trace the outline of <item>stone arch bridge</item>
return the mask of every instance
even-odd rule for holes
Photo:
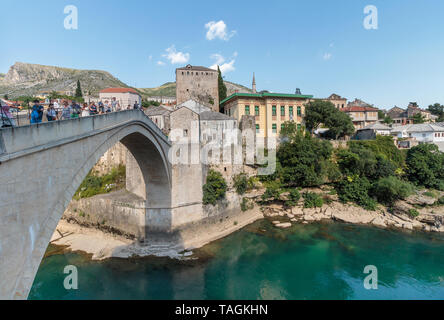
[[[168,154],[171,147],[167,137],[158,128],[143,112],[136,110],[130,110],[103,115],[6,129],[0,129],[0,299],[26,299],[43,256],[53,233],[58,223],[76,191],[91,169],[105,152],[118,142],[126,146],[137,164],[134,168],[126,168],[139,174],[140,178],[126,187],[146,200],[145,221],[142,223],[146,233],[173,233],[176,228],[202,218],[202,170],[200,166],[173,166],[168,160]]]

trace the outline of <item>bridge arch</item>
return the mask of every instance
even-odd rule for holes
[[[0,177],[3,181],[0,185],[0,297],[7,299],[26,299],[41,261],[53,233],[64,212],[82,181],[104,153],[119,141],[125,145],[136,161],[142,174],[143,184],[137,191],[146,200],[146,225],[157,231],[168,231],[171,227],[172,204],[171,189],[172,189],[171,168],[168,159],[169,144],[166,138],[142,112],[122,113],[64,121],[34,126],[10,129],[0,131]],[[9,191],[23,196],[12,201],[5,196]],[[42,137],[45,145],[39,145],[37,137]],[[19,140],[27,134],[27,140]],[[72,130],[74,125],[80,131]],[[18,193],[18,189],[23,189],[23,193]]]

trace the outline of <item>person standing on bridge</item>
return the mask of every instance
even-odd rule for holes
[[[97,115],[98,111],[97,112],[97,107],[93,101],[90,105],[89,110],[91,116]]]
[[[42,123],[43,111],[43,106],[39,105],[39,100],[34,100],[34,107],[33,105],[30,122],[32,124]]]
[[[90,116],[89,108],[88,107],[87,103],[83,103],[82,112],[81,116],[83,117],[87,117]]]
[[[72,109],[71,118],[79,118],[81,112],[81,108],[79,104],[76,103],[76,101],[73,101],[72,104]]]
[[[51,102],[48,107],[46,117],[48,122],[55,121],[56,119],[56,112],[53,104]]]
[[[65,100],[63,103],[64,105],[64,107],[63,107],[60,119],[63,120],[67,120],[71,118],[72,109],[68,102],[68,101]]]

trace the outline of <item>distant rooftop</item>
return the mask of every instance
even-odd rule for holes
[[[341,111],[346,112],[365,112],[369,111],[370,112],[375,112],[380,110],[378,109],[373,107],[361,106],[350,106],[340,109]]]
[[[439,125],[433,124],[423,123],[425,124],[415,124],[399,126],[395,127],[392,131],[392,133],[405,132],[442,132],[444,131],[444,127]]]
[[[200,114],[200,120],[207,121],[215,120],[219,121],[226,120],[231,120],[235,121],[235,119],[224,114],[218,112],[210,111],[205,111]]]
[[[201,66],[197,66],[187,65],[187,66],[180,68],[179,68],[175,70],[188,71],[200,71],[214,72],[218,71],[216,70]]]
[[[235,93],[231,95],[222,101],[221,102],[220,104],[223,104],[227,102],[236,97],[244,97],[249,98],[247,97],[258,98],[267,98],[265,97],[272,98],[296,98],[309,99],[313,98],[313,95],[292,94],[274,93],[264,92],[260,92],[262,93]]]
[[[135,89],[129,88],[108,88],[100,91],[100,93],[132,93],[139,94]]]
[[[152,106],[146,109],[145,113],[148,116],[167,115],[172,112],[172,111],[162,106]]]
[[[358,131],[365,130],[390,130],[392,129],[388,126],[384,125],[380,123],[375,123],[370,125],[369,125],[361,129],[358,129]]]

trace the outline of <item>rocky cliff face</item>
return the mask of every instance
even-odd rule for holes
[[[77,85],[77,80],[80,80],[84,96],[90,93],[96,96],[100,90],[110,87],[129,87],[106,71],[94,70],[80,70],[23,63],[18,62],[11,66],[7,74],[3,77],[0,76],[0,93],[12,96],[27,95],[32,95],[40,93],[43,91],[64,91],[62,92],[70,91],[74,92]]]

